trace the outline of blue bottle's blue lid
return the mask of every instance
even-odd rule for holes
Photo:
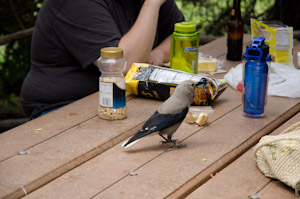
[[[252,60],[263,61],[271,61],[271,57],[269,54],[269,47],[266,43],[265,45],[265,38],[263,37],[254,37],[251,45],[247,46],[246,51],[243,57],[243,60],[246,61]]]

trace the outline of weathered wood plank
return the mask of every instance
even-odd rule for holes
[[[170,198],[178,198],[191,192],[197,184],[194,179],[200,180],[210,178],[210,174],[215,172],[222,168],[231,162],[252,146],[263,134],[267,134],[282,123],[286,119],[300,110],[299,100],[271,97],[266,112],[266,117],[262,119],[254,119],[242,117],[242,108],[240,105],[231,111],[225,111],[226,115],[215,119],[208,124],[205,128],[201,128],[190,125],[184,123],[179,129],[175,137],[183,141],[189,146],[184,149],[170,151],[158,144],[160,139],[159,135],[145,138],[132,147],[132,149],[124,151],[119,145],[115,146],[89,161],[85,163],[30,194],[29,198],[50,198],[49,196],[57,198],[63,198],[67,196],[75,198],[162,198],[169,195]],[[128,176],[129,171],[135,171],[139,174],[136,176]],[[227,95],[238,93],[237,91],[229,90]],[[294,112],[287,111],[291,106],[295,106]],[[227,103],[217,104],[224,109]],[[216,114],[221,112],[215,106],[214,108]],[[231,101],[240,100],[240,98],[235,99],[232,95]],[[182,185],[189,185],[182,189]],[[185,189],[183,193],[177,192]],[[203,161],[204,157],[208,161]],[[257,132],[261,130],[261,134]],[[226,126],[231,128],[224,128]]]
[[[16,155],[18,151],[25,150],[36,145],[64,132],[69,129],[79,124],[92,118],[97,116],[98,100],[98,92],[97,92],[84,98],[40,117],[25,123],[19,126],[0,134],[0,162],[6,159]],[[131,95],[127,95],[126,100],[129,101],[136,96]]]
[[[248,198],[249,195],[259,195],[263,199],[273,199],[278,198],[283,199],[295,199],[294,190],[280,182],[271,179],[264,176],[260,171],[256,165],[256,160],[253,151],[253,147],[251,149],[219,173],[218,173],[207,182],[200,187],[188,196],[187,199],[220,199],[218,198],[235,199]],[[300,112],[292,118],[271,133],[274,135],[281,133],[285,129],[300,120]]]
[[[0,162],[12,156],[17,155],[18,151],[24,150],[42,142],[73,127],[76,125],[96,116],[97,112],[97,98],[95,93],[89,96],[57,110],[38,118],[5,132],[0,135]]]
[[[296,199],[299,197],[296,197],[295,192],[294,190],[286,185],[279,181],[275,181],[273,180],[260,191],[259,191],[257,195],[258,195],[263,199]]]
[[[0,162],[0,197],[9,195],[13,198],[17,198],[25,195],[19,187],[24,186],[28,193],[37,188],[61,175],[95,156],[127,138],[137,131],[141,126],[144,121],[148,118],[161,103],[159,100],[152,100],[136,98],[126,102],[129,110],[127,120],[111,121],[102,120],[97,117],[94,117],[74,127],[67,130],[60,134],[54,136],[45,141],[26,149],[29,154],[23,155],[17,155],[9,158],[4,161]],[[43,132],[39,132],[34,135],[43,137]]]

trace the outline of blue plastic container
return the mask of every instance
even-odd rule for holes
[[[244,115],[250,117],[264,117],[264,109],[267,99],[268,77],[269,70],[269,66],[271,61],[271,57],[269,54],[269,46],[264,43],[265,37],[254,37],[251,45],[247,47],[246,51],[243,57],[243,61],[244,65],[243,70],[243,103]]]

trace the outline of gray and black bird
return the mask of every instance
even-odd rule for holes
[[[146,136],[155,133],[157,133],[165,140],[161,143],[174,143],[173,147],[183,147],[186,145],[178,144],[177,141],[172,139],[172,136],[181,124],[186,116],[187,113],[192,102],[194,97],[195,87],[198,85],[197,82],[190,80],[185,80],[179,84],[176,88],[174,92],[153,114],[145,123],[141,129],[127,141],[121,145],[126,148],[132,145],[140,139]]]

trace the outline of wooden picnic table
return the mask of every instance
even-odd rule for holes
[[[246,198],[250,195],[257,194],[271,194],[284,195],[284,199],[295,198],[293,189],[263,176],[256,166],[252,148],[262,136],[272,133],[278,133],[293,122],[299,121],[300,99],[296,99],[281,97],[268,97],[264,118],[255,119],[242,116],[242,93],[229,86],[212,105],[214,112],[209,117],[206,125],[201,127],[194,125],[183,123],[173,137],[187,144],[187,148],[169,150],[169,146],[160,144],[161,136],[150,136],[144,138],[129,149],[122,148],[121,144],[138,130],[154,111],[161,105],[162,101],[137,97],[127,93],[127,119],[116,121],[110,121],[99,119],[97,115],[98,99],[98,92],[77,101],[10,130],[0,134],[0,198],[53,198],[57,199],[62,198],[82,199],[89,198],[152,198]],[[225,61],[223,68],[227,71],[241,62],[226,61],[226,38],[223,37],[200,47],[200,51]],[[244,38],[244,53],[246,44],[251,43],[251,36],[246,34]],[[295,39],[294,46],[294,54],[300,51],[300,43]],[[215,78],[223,78],[224,74],[217,74]],[[297,64],[296,56],[294,55],[294,64]]]

